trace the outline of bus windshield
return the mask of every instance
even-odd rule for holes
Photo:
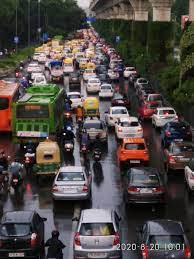
[[[49,110],[48,106],[44,105],[19,105],[21,106],[17,106],[16,111],[16,116],[18,119],[22,119],[39,118],[49,118]]]

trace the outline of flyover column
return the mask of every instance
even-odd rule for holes
[[[190,0],[189,5],[189,17],[190,21],[194,22],[194,0]]]

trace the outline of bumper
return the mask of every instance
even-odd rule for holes
[[[86,200],[90,198],[90,194],[89,193],[77,194],[70,194],[56,193],[52,193],[52,196],[54,200]]]
[[[120,251],[105,251],[103,250],[102,252],[98,251],[89,251],[83,250],[85,251],[74,251],[74,259],[79,259],[92,258],[100,258],[100,259],[104,258],[113,259],[117,259],[122,258],[122,252]],[[94,256],[90,256],[90,253],[96,253],[96,257]],[[99,257],[98,252],[99,254],[104,253],[104,256],[100,257]]]
[[[145,194],[143,195],[128,195],[126,201],[127,203],[138,204],[154,204],[163,203],[161,204],[165,203],[165,196],[163,194],[159,195],[153,195]]]
[[[142,159],[138,158],[136,159],[124,158],[120,158],[119,161],[120,164],[128,164],[130,166],[137,166],[142,165],[146,166],[149,165],[149,159],[146,160],[141,158]]]
[[[16,250],[12,249],[14,250],[2,250],[1,248],[0,254],[0,258],[34,258],[40,255],[40,248],[38,248],[33,250],[29,249],[24,249]],[[9,256],[10,252],[11,254],[16,253],[14,254],[22,253],[25,255],[21,257],[18,256],[14,257],[13,256]]]
[[[189,163],[178,163],[174,164],[170,163],[168,164],[169,168],[169,169],[174,170],[184,170],[185,166],[189,165],[187,164]]]
[[[131,138],[142,138],[143,137],[143,133],[131,134],[129,134],[125,133],[127,134],[123,133],[117,133],[117,137],[118,139]]]

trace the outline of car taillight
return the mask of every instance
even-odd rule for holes
[[[170,155],[169,158],[169,163],[176,163],[175,158],[174,156]]]
[[[113,246],[115,246],[119,244],[120,244],[120,236],[118,232],[116,232],[115,235],[113,243]]]
[[[141,132],[144,130],[142,128],[137,128],[139,129],[136,131]]]
[[[52,189],[52,192],[58,192],[59,190],[58,191],[58,186],[56,185],[54,185]]]
[[[122,132],[122,128],[120,128],[119,127],[118,132]]]
[[[150,259],[148,247],[146,245],[145,247],[142,251],[142,259]]]
[[[84,192],[88,192],[88,187],[85,183],[82,190]]]
[[[81,246],[81,244],[79,232],[78,231],[75,235],[74,240],[75,245],[80,246]]]
[[[140,191],[140,189],[136,187],[129,187],[128,189],[128,193],[139,193]]]
[[[194,176],[193,172],[190,176],[190,179],[193,180],[194,180]]]
[[[144,154],[148,154],[148,150],[144,150],[143,152]]]
[[[37,240],[38,242],[37,238],[37,234],[36,233],[32,233],[31,238],[31,247],[35,247],[37,244]]]
[[[191,257],[191,251],[189,247],[186,247],[184,253],[184,259],[190,259]]]
[[[166,137],[170,137],[171,136],[171,132],[167,131],[165,133]]]
[[[164,193],[165,192],[165,188],[163,187],[157,187],[152,189],[153,193],[159,193],[157,194],[161,193]]]

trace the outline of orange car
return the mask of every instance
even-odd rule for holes
[[[135,165],[136,166],[140,164],[147,165],[149,164],[149,152],[146,144],[144,138],[126,138],[128,139],[123,139],[123,141],[118,150],[118,162],[121,169],[127,162],[128,164],[129,162],[130,166]]]

